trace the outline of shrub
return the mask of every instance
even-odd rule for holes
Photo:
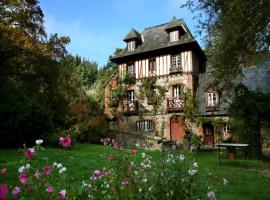
[[[78,125],[78,129],[77,141],[83,143],[100,143],[102,137],[103,138],[108,136],[112,136],[112,134],[110,130],[109,129],[108,124],[103,116],[91,116]]]

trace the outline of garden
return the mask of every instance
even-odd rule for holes
[[[267,187],[270,183],[270,176],[269,163],[257,160],[247,160],[247,169],[243,165],[243,160],[224,160],[220,166],[218,160],[218,152],[214,150],[203,151],[183,152],[174,148],[164,148],[159,151],[149,150],[137,143],[134,148],[125,148],[109,137],[102,140],[103,145],[73,143],[68,135],[59,138],[59,147],[51,148],[43,147],[43,140],[39,139],[34,146],[29,147],[25,144],[19,149],[0,150],[0,199],[270,199],[269,191],[261,189]]]

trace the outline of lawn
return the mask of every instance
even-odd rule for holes
[[[198,187],[207,187],[216,193],[218,199],[225,199],[236,200],[243,199],[247,200],[260,199],[270,199],[270,193],[268,189],[270,182],[270,165],[266,162],[254,160],[247,160],[247,168],[244,167],[244,161],[242,160],[229,161],[225,159],[220,167],[218,160],[218,151],[201,151],[196,153],[187,153],[185,154],[189,159],[196,160],[199,166],[198,175],[197,173],[198,182],[196,183]],[[61,162],[67,169],[65,182],[66,180],[72,188],[73,185],[80,186],[83,180],[88,180],[93,171],[111,165],[108,159],[108,156],[113,149],[99,145],[85,144],[77,144],[68,150],[57,148],[47,148],[43,151],[39,151],[38,158],[47,165],[51,165],[55,162]],[[8,177],[18,177],[18,167],[23,164],[20,163],[22,156],[17,150],[0,150],[0,168],[5,167],[7,168],[7,174],[5,177],[1,176],[0,183],[6,182],[14,184],[12,185],[18,184],[18,180],[11,179]],[[150,154],[154,159],[158,161],[161,153],[157,151],[147,151],[146,154]],[[223,177],[229,182],[227,184],[223,185]],[[180,153],[176,151],[173,153],[177,154]],[[137,155],[142,152],[137,151]]]

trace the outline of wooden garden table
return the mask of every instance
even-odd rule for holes
[[[243,148],[244,150],[244,154],[245,166],[247,167],[246,161],[247,155],[247,148],[249,145],[249,144],[233,143],[218,143],[217,145],[219,149],[219,163],[221,166],[221,153],[220,148],[223,147],[231,147],[236,149],[237,148]]]

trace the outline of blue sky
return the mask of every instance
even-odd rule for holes
[[[186,0],[94,0],[40,0],[40,4],[45,16],[45,25],[47,33],[57,33],[60,35],[68,36],[71,38],[71,42],[67,48],[70,53],[74,55],[77,54],[91,61],[95,61],[101,66],[107,63],[109,56],[114,52],[116,48],[122,48],[126,46],[123,39],[132,27],[133,28],[140,32],[145,28],[168,22],[170,21],[173,16],[184,19],[194,36],[195,36],[195,22],[192,18],[193,16],[191,12],[185,9],[181,9],[180,6]]]

